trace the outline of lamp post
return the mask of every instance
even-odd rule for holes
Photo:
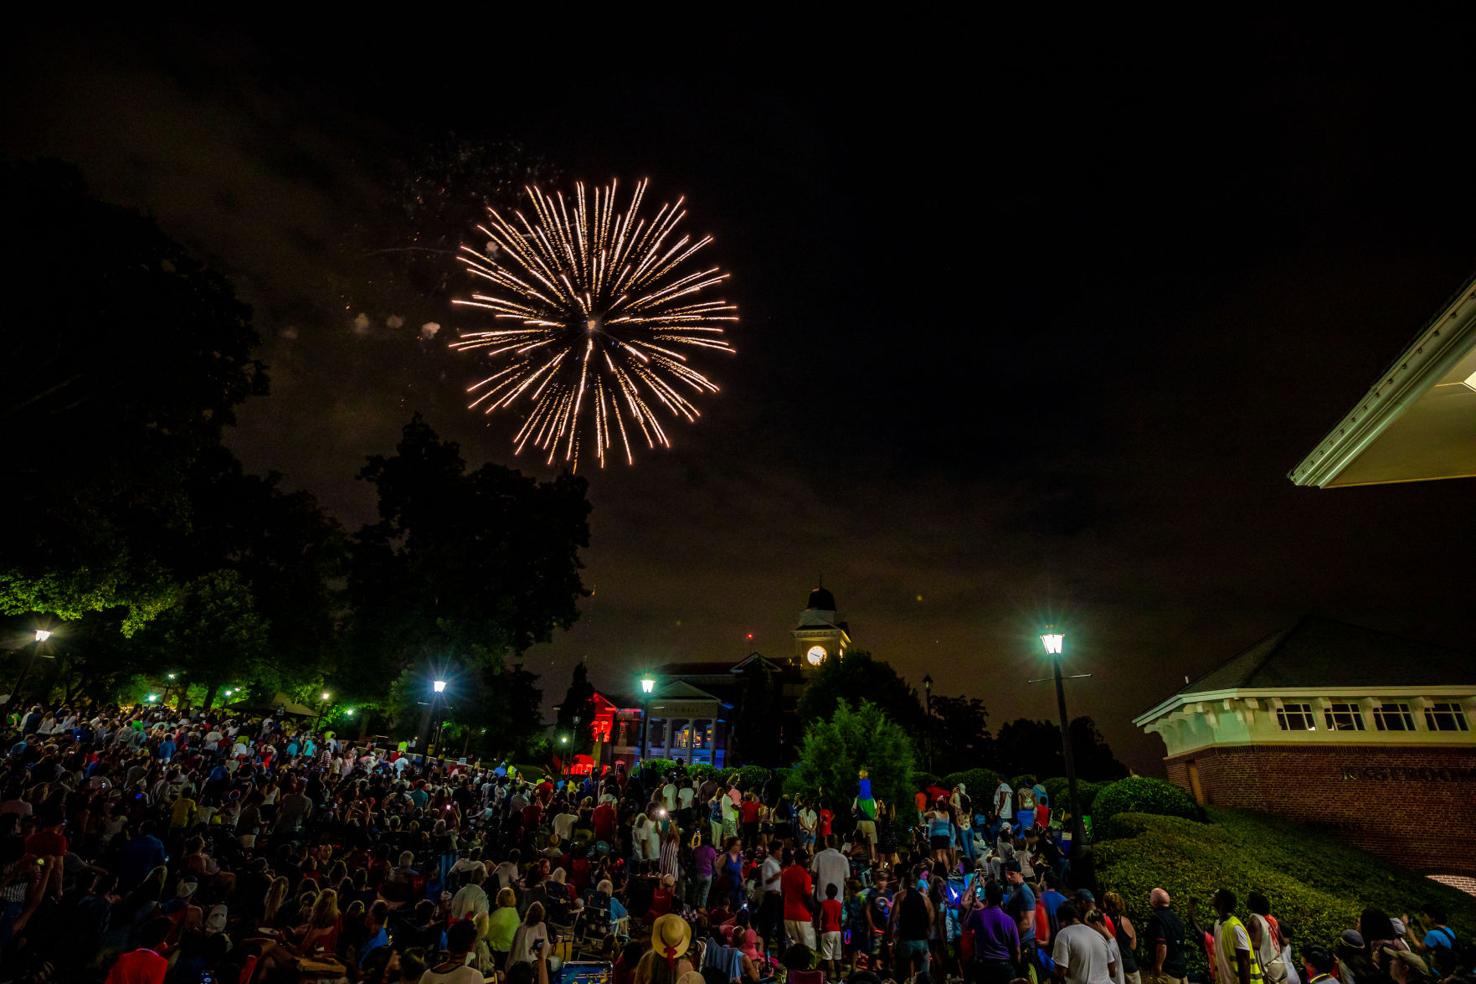
[[[426,741],[425,753],[428,758],[430,751],[430,747],[436,737],[440,727],[439,709],[447,688],[447,680],[439,678],[432,680],[432,693],[431,698],[426,707],[425,715],[422,721],[421,732]],[[431,720],[435,715],[435,722]]]
[[[1084,830],[1078,807],[1077,781],[1065,698],[1061,665],[1064,647],[1064,634],[1049,626],[1040,637],[1047,656],[1051,657],[1058,709],[1059,723],[1063,746],[1063,756],[1068,782],[1068,806],[1072,822],[1072,842],[1069,854],[1073,858],[1079,857],[1084,844]]]
[[[0,721],[3,721],[5,716],[21,694],[22,687],[33,668],[35,661],[40,653],[41,645],[52,636],[52,631],[44,629],[35,629],[31,652],[24,667],[16,679],[4,704],[0,706]]]
[[[925,728],[924,737],[928,771],[931,773],[933,767],[932,742],[933,721],[931,714],[931,692],[933,685],[933,679],[929,673],[922,678],[925,692]]]
[[[649,708],[650,696],[654,690],[656,680],[650,674],[646,674],[641,679],[640,683],[642,691],[642,713],[641,760],[643,763],[648,753],[649,725]]]

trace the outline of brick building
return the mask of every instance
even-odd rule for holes
[[[1254,809],[1333,828],[1341,837],[1403,865],[1429,873],[1476,874],[1476,731],[1476,657],[1331,620],[1311,618],[1261,641],[1135,719],[1134,724],[1164,739],[1168,779],[1190,792],[1198,803]]]

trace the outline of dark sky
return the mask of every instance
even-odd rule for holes
[[[1092,714],[1130,765],[1152,770],[1162,747],[1131,729],[1130,717],[1252,641],[1309,611],[1462,646],[1476,628],[1470,573],[1472,482],[1324,491],[1297,489],[1284,477],[1475,267],[1471,23],[1204,25],[1172,22],[883,24],[818,32],[790,23],[665,34],[629,22],[521,24],[498,20],[315,30],[36,28],[6,41],[4,130],[10,156],[72,159],[101,197],[140,208],[227,273],[255,308],[273,393],[244,407],[233,444],[251,468],[279,470],[353,527],[371,514],[369,491],[352,477],[366,454],[385,451],[416,408],[476,462],[510,462],[510,421],[467,414],[461,392],[476,368],[443,344],[465,321],[388,250],[418,241],[403,208],[403,178],[434,167],[438,148],[515,143],[536,172],[595,181],[650,177],[658,197],[689,196],[694,229],[713,232],[743,314],[735,358],[707,362],[724,388],[696,427],[675,427],[675,449],[590,476],[594,516],[585,583],[596,590],[575,629],[529,655],[556,697],[575,659],[589,657],[597,682],[620,688],[647,661],[740,657],[749,630],[761,651],[787,655],[790,627],[818,573],[837,595],[856,641],[916,680],[931,671],[940,692],[983,696],[995,720],[1054,713],[1033,633],[1048,619],[1066,628],[1071,670],[1095,675],[1071,688],[1073,711]],[[429,321],[447,326],[435,341],[419,337]]]

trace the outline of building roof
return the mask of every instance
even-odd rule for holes
[[[1278,692],[1293,693],[1311,690],[1327,696],[1386,688],[1392,692],[1426,688],[1476,688],[1476,656],[1323,617],[1307,616],[1288,629],[1266,637],[1133,719],[1141,727],[1183,706],[1205,699],[1241,694],[1275,696]]]
[[[810,592],[806,609],[834,612],[838,610],[833,594],[822,586],[818,586]]]
[[[1349,411],[1288,475],[1296,485],[1324,487],[1390,483],[1476,476],[1476,278],[1467,281]]]
[[[1182,696],[1238,689],[1458,686],[1476,683],[1476,657],[1383,632],[1321,617],[1305,617],[1292,627],[1267,637],[1178,691]]]
[[[730,673],[737,664],[733,661],[695,661],[666,663],[657,670],[659,678],[700,677],[705,676],[724,676]]]

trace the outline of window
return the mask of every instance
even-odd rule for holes
[[[1360,709],[1357,704],[1349,702],[1332,702],[1325,711],[1325,720],[1328,730],[1359,731],[1365,730],[1365,723]]]
[[[1380,731],[1414,731],[1414,720],[1409,704],[1400,702],[1389,702],[1377,705],[1373,708],[1373,712],[1376,728]]]
[[[1434,702],[1425,708],[1426,727],[1432,731],[1468,731],[1469,727],[1465,713],[1459,704],[1454,702]]]
[[[1316,729],[1315,718],[1311,705],[1306,703],[1284,703],[1277,711],[1277,721],[1281,730],[1288,731],[1311,731]]]

